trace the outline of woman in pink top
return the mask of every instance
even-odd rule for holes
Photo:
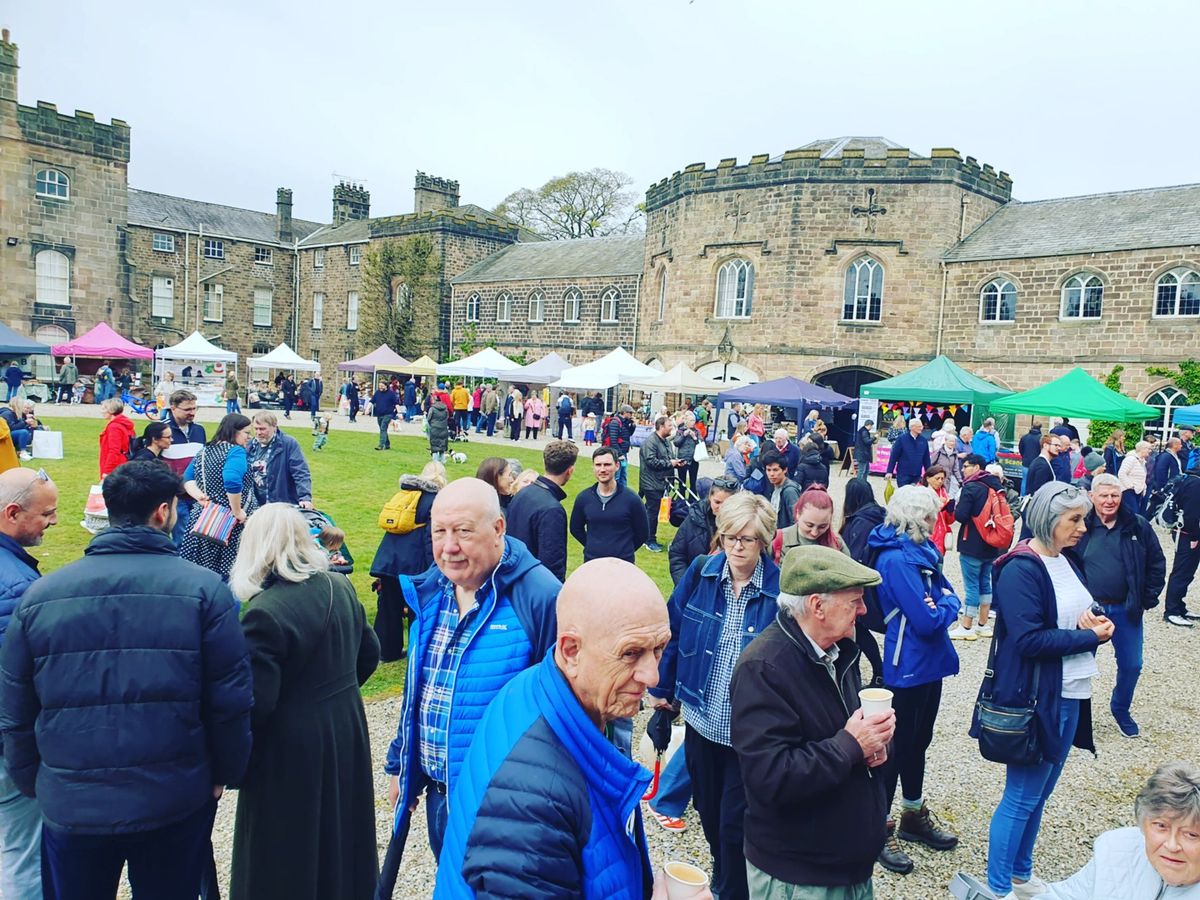
[[[543,426],[546,414],[546,407],[541,397],[535,393],[531,393],[524,406],[525,413],[524,417],[525,435],[526,439],[532,438],[536,439],[540,430]]]
[[[761,443],[765,433],[765,424],[763,416],[764,409],[761,405],[756,404],[747,418],[747,433],[758,442]]]

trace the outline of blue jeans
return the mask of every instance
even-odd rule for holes
[[[181,548],[182,542],[188,530],[188,526],[192,512],[193,512],[194,502],[190,500],[185,501],[181,499],[177,505],[177,520],[171,534],[172,540],[177,548]]]
[[[632,741],[633,723],[632,718],[620,718],[611,720],[610,741],[620,752],[628,758],[632,758]]]
[[[382,449],[390,449],[390,439],[388,433],[388,428],[394,416],[392,415],[381,415],[376,417],[378,422],[379,432],[379,438],[378,447]]]
[[[447,796],[429,787],[426,792],[426,812],[427,824],[430,846],[435,859],[440,858],[447,823],[448,807]]]
[[[1110,711],[1119,723],[1131,722],[1130,710],[1135,690],[1143,665],[1143,624],[1141,615],[1135,623],[1128,617],[1122,604],[1105,605],[1105,615],[1114,623],[1114,631],[1111,641],[1117,664],[1117,675],[1110,703]]]
[[[44,896],[48,900],[111,900],[116,896],[122,868],[128,861],[128,876],[134,895],[172,900],[198,897],[205,871],[210,867],[212,856],[210,837],[217,803],[212,800],[181,821],[148,831],[113,834],[76,834],[59,830],[47,824],[42,834],[42,876]]]
[[[1028,467],[1023,467],[1020,488],[1020,495],[1024,497],[1027,493],[1026,487],[1029,469]]]
[[[627,457],[622,457],[619,462],[616,478],[618,485],[623,488],[628,486],[628,461]]]
[[[965,606],[964,615],[973,618],[977,617],[982,605],[990,605],[992,601],[992,561],[973,557],[960,553],[960,562],[965,588]]]
[[[239,400],[235,398],[236,399],[227,399],[227,414],[240,413],[241,411]]]
[[[676,818],[681,818],[690,802],[692,791],[691,779],[687,769],[686,758],[686,742],[679,746],[660,776],[659,792],[649,804],[656,813]]]
[[[988,887],[999,897],[1012,891],[1012,878],[1027,881],[1033,873],[1032,857],[1045,804],[1053,790],[1062,771],[1079,718],[1080,700],[1061,699],[1060,704],[1060,734],[1068,736],[1066,749],[1059,760],[1031,766],[1008,766],[1003,796],[991,819],[987,871]]]
[[[17,900],[34,900],[42,897],[41,876],[41,841],[42,819],[37,801],[20,793],[0,760],[0,896]]]
[[[869,483],[869,471],[871,463],[869,460],[856,459],[857,467],[856,477],[864,483]]]
[[[9,402],[16,396],[20,389],[20,384],[14,385],[6,382],[7,391],[7,395],[4,402]]]

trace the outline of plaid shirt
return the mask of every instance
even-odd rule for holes
[[[429,647],[422,664],[422,684],[418,701],[419,757],[421,768],[429,779],[444,784],[447,780],[448,741],[451,704],[460,661],[478,626],[478,612],[487,601],[494,588],[494,580],[490,577],[476,593],[474,605],[460,618],[455,585],[447,579]]]
[[[708,740],[731,747],[731,713],[730,684],[734,668],[742,650],[744,616],[749,600],[761,593],[763,581],[763,561],[760,557],[749,583],[743,587],[740,597],[735,595],[730,568],[727,560],[721,575],[721,585],[724,593],[725,609],[717,648],[706,686],[707,709],[704,714],[684,703],[682,710],[685,721]]]

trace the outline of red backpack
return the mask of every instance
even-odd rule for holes
[[[603,419],[601,427],[602,431],[601,435],[602,439],[602,445],[607,447],[612,446],[612,443],[609,430],[609,426],[613,419],[613,416],[608,416]]]
[[[988,486],[988,495],[982,510],[970,520],[979,533],[984,542],[993,547],[1006,550],[1010,547],[1015,532],[1015,520],[1005,496]]]

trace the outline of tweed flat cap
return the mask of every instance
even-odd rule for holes
[[[816,593],[829,593],[847,589],[879,585],[882,579],[876,571],[855,561],[847,555],[837,550],[819,545],[804,545],[789,550],[783,561],[780,579],[780,591],[797,596],[806,596]]]
[[[1084,458],[1084,466],[1087,471],[1091,472],[1105,465],[1104,457],[1099,453],[1093,451]]]

